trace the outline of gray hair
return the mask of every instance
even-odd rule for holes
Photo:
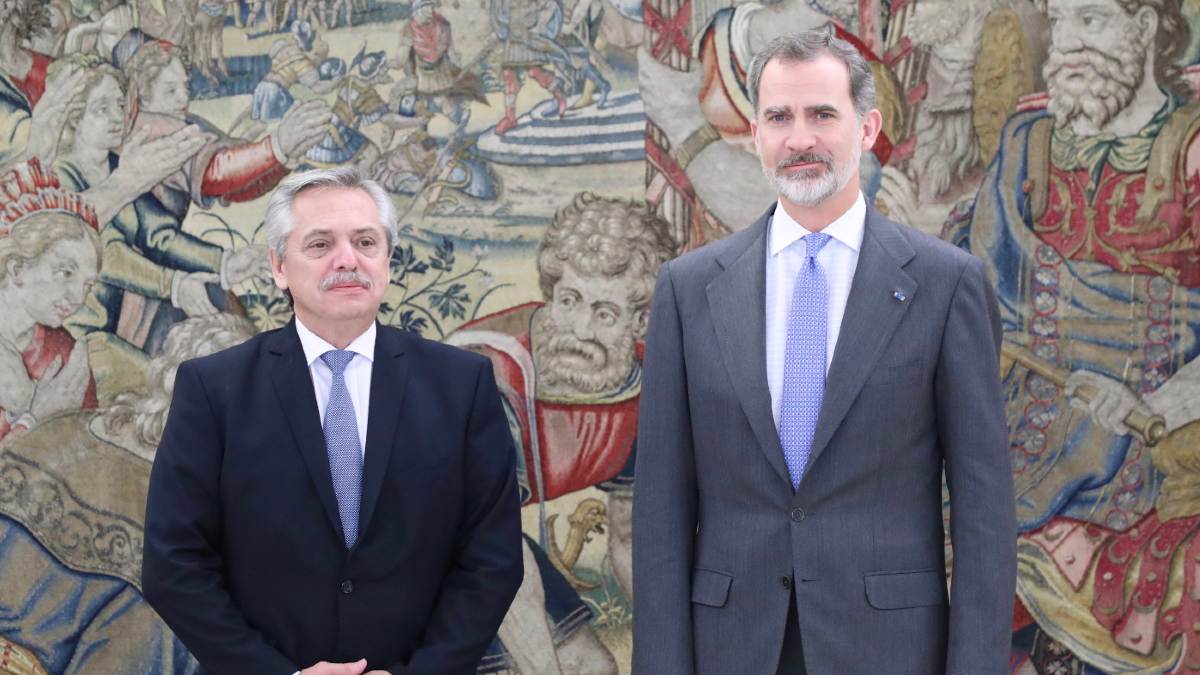
[[[831,31],[813,30],[790,35],[784,35],[776,38],[754,56],[749,69],[747,81],[748,94],[754,111],[758,112],[759,92],[762,75],[767,64],[773,60],[789,63],[807,62],[827,53],[846,65],[850,82],[850,92],[855,112],[860,118],[875,106],[876,91],[874,77],[866,60],[854,45],[835,36]]]
[[[282,260],[285,254],[287,238],[293,228],[292,207],[295,198],[301,193],[312,189],[336,187],[362,190],[370,196],[376,205],[381,225],[385,232],[389,250],[395,246],[398,236],[394,204],[386,191],[376,182],[367,178],[354,166],[341,166],[336,168],[313,170],[294,174],[281,181],[269,201],[264,222],[268,246]]]

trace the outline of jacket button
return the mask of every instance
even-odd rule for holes
[[[781,585],[786,589],[790,589],[792,586],[792,580],[790,576],[781,576],[780,581]]]
[[[351,594],[354,589],[352,581],[348,580],[341,581],[340,587],[341,591],[345,594]]]
[[[805,512],[801,507],[796,507],[791,510],[790,514],[791,520],[798,523],[804,520],[806,516]]]

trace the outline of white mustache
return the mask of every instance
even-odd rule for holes
[[[357,283],[365,289],[369,290],[373,288],[373,281],[361,273],[354,271],[336,272],[322,279],[320,283],[320,290],[327,291],[337,284]]]

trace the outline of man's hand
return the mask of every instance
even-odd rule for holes
[[[1072,397],[1071,406],[1088,412],[1098,426],[1115,435],[1125,435],[1131,433],[1131,429],[1125,425],[1124,420],[1135,409],[1146,411],[1146,406],[1137,395],[1120,382],[1095,372],[1084,370],[1077,370],[1072,373],[1067,380],[1065,387],[1066,394]]]
[[[300,671],[300,675],[361,675],[365,670],[367,663],[366,659],[362,659],[351,663],[332,663],[322,661]]]
[[[206,284],[211,283],[219,283],[220,278],[217,274],[202,272],[187,273],[178,285],[176,297],[174,299],[175,305],[190,317],[203,316],[215,314],[219,311],[209,299]]]
[[[40,158],[44,166],[49,166],[53,161],[57,153],[62,129],[65,125],[68,115],[74,110],[82,109],[86,102],[82,96],[88,76],[87,69],[77,68],[71,73],[60,79],[47,89],[32,111],[30,123],[30,130],[26,148],[27,156]]]
[[[254,244],[232,251],[226,259],[221,277],[231,286],[256,277],[270,277],[271,269],[265,246],[258,244]]]
[[[283,117],[274,133],[280,151],[290,160],[296,160],[322,139],[327,131],[330,120],[331,108],[323,101],[315,99],[291,107]]]

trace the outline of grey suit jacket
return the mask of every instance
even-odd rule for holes
[[[1015,578],[1015,509],[998,369],[1000,329],[995,298],[981,261],[944,242],[891,221],[869,208],[862,247],[829,374],[807,473],[793,494],[772,414],[765,362],[765,268],[769,211],[751,227],[666,264],[660,273],[651,311],[641,400],[634,512],[634,674],[774,674],[782,645],[791,594],[796,597],[807,671],[811,674],[987,675],[1007,672]],[[944,467],[952,503],[953,585],[946,597],[941,480]]]

